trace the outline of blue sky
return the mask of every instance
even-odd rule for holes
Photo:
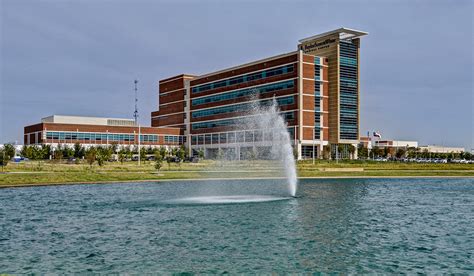
[[[211,1],[112,1],[106,0],[48,1],[0,0],[1,52],[0,142],[22,141],[24,125],[38,123],[42,117],[55,114],[120,117],[131,117],[133,113],[133,79],[139,79],[139,101],[140,123],[150,125],[150,112],[156,110],[158,99],[157,80],[182,73],[200,74],[295,50],[299,39],[344,26],[369,32],[369,36],[363,38],[361,57],[361,133],[377,129],[385,138],[417,140],[422,144],[439,144],[474,148],[473,135],[473,1]]]

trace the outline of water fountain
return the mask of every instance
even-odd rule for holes
[[[188,197],[166,201],[173,204],[212,204],[235,203],[263,202],[287,199],[296,196],[297,188],[297,176],[294,156],[287,124],[280,112],[277,99],[258,100],[256,92],[250,103],[241,111],[246,114],[235,126],[235,142],[224,145],[225,154],[221,148],[215,149],[220,153],[214,155],[212,159],[217,159],[214,167],[209,170],[214,171],[226,172],[251,171],[255,174],[259,166],[271,171],[272,178],[278,178],[278,185],[286,185],[285,195],[278,196],[264,195],[257,195],[252,191],[240,190],[235,194],[221,183],[217,183],[209,187],[202,187],[201,192],[202,196]],[[237,134],[242,134],[243,139],[239,139]],[[251,136],[250,142],[247,136],[248,132]],[[245,154],[250,154],[254,157],[249,157]],[[243,195],[242,193],[249,192]]]
[[[263,142],[270,150],[268,158],[274,161],[272,165],[284,172],[284,176],[287,182],[289,195],[293,197],[296,195],[297,187],[297,178],[295,161],[289,133],[287,125],[283,117],[279,112],[278,104],[275,98],[262,102],[254,101],[251,110],[251,116],[245,118],[239,127],[241,129],[246,129],[262,131],[263,134],[272,134],[267,137],[262,138]]]

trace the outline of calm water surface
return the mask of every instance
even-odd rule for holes
[[[348,179],[344,180],[301,180],[297,198],[252,203],[226,204],[193,203],[183,204],[179,199],[184,197],[254,195],[285,197],[286,188],[275,180],[209,182],[203,181],[105,185],[84,185],[6,189],[0,189],[0,273],[19,273],[156,272],[206,272],[211,273],[234,272],[286,272],[387,273],[403,272],[414,273],[474,273],[474,179]]]

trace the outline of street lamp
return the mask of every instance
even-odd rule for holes
[[[315,162],[315,127],[313,127],[313,143],[312,158],[312,163],[314,166]]]

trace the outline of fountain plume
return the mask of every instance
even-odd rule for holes
[[[276,98],[263,100],[258,100],[258,93],[254,93],[254,95],[250,98],[251,104],[241,111],[248,116],[241,119],[239,123],[234,127],[236,131],[251,131],[254,138],[253,144],[246,141],[235,141],[238,148],[242,150],[246,148],[252,147],[251,152],[243,152],[246,154],[251,154],[253,158],[244,157],[244,159],[262,159],[266,160],[266,165],[276,172],[274,176],[281,177],[286,179],[287,190],[288,194],[295,197],[297,189],[297,177],[293,150],[287,124],[280,112]],[[230,157],[229,154],[223,154],[220,148],[216,157],[217,161],[217,167],[223,168],[225,164],[227,170],[230,166],[227,160],[232,159],[240,160],[241,153],[236,156]],[[254,134],[259,132],[259,135]],[[252,164],[247,165],[252,167]]]

